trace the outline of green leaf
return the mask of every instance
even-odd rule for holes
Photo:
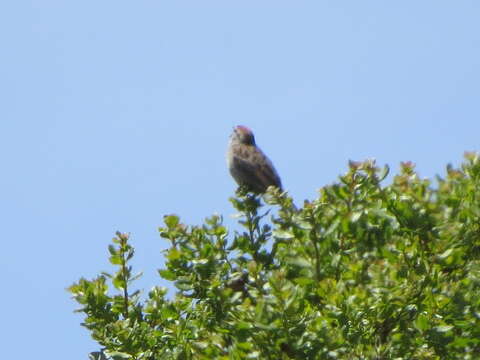
[[[125,281],[121,278],[115,277],[112,281],[113,284],[116,289],[124,289],[126,284],[125,285]]]
[[[108,247],[109,253],[112,255],[116,255],[118,252],[115,246],[111,244]]]
[[[452,327],[454,326],[448,325],[444,325],[440,326],[437,326],[434,328],[437,332],[444,333],[449,331],[454,328]]]
[[[296,257],[292,258],[289,258],[287,261],[288,264],[295,265],[301,267],[311,267],[312,265],[311,261],[308,260],[308,259],[301,257]]]
[[[451,249],[448,249],[442,253],[438,255],[437,256],[438,259],[443,260],[450,256],[450,255],[453,251],[455,249],[449,248]]]
[[[187,281],[181,280],[180,280],[176,282],[175,285],[178,289],[185,291],[188,291],[193,289],[192,283]]]
[[[129,359],[133,358],[128,354],[123,352],[115,351],[110,351],[106,350],[105,353],[106,355],[111,357],[116,360],[119,359]]]
[[[175,273],[169,270],[164,269],[162,270],[158,270],[159,275],[163,278],[167,280],[175,280],[176,278],[176,277]]]
[[[166,215],[168,216],[164,216],[164,222],[170,230],[176,228],[179,223],[179,217],[176,215]]]
[[[292,232],[284,230],[276,230],[274,231],[273,232],[273,236],[278,239],[287,240],[294,238],[294,236]]]
[[[123,261],[121,257],[122,256],[116,255],[112,255],[109,260],[110,260],[110,263],[114,265],[121,265]]]
[[[428,329],[430,325],[429,326],[429,321],[427,317],[423,315],[419,315],[415,321],[415,325],[419,330],[424,331]]]
[[[167,256],[168,260],[173,261],[181,258],[182,254],[181,253],[178,249],[174,248],[171,248],[168,252],[166,258]]]
[[[303,286],[309,285],[315,282],[314,279],[305,277],[297,277],[299,278],[295,278],[294,281],[297,284]]]
[[[102,352],[91,352],[89,355],[89,360],[108,360],[104,353]]]

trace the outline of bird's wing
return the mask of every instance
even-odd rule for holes
[[[282,187],[280,178],[275,169],[272,163],[263,153],[259,153],[259,156],[263,156],[264,160],[259,167],[259,173],[267,187],[271,185],[278,187],[281,191]]]
[[[237,153],[233,158],[235,168],[238,169],[237,175],[241,176],[242,182],[247,184],[254,188],[255,191],[264,192],[268,186],[273,185],[281,189],[282,188],[280,179],[273,166],[273,165],[265,155],[257,148],[256,151],[250,154],[252,159],[244,158],[241,152]],[[260,158],[256,162],[255,157]]]

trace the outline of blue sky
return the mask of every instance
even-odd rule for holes
[[[109,269],[107,247],[115,231],[131,232],[136,251],[135,268],[146,273],[137,286],[146,289],[163,282],[156,275],[165,245],[156,232],[164,214],[177,213],[189,224],[197,224],[213,213],[221,213],[231,225],[233,210],[228,200],[236,188],[225,166],[225,151],[232,126],[244,123],[254,130],[258,145],[272,158],[285,186],[298,203],[314,198],[319,187],[333,182],[346,170],[348,160],[376,159],[396,172],[400,161],[412,160],[423,178],[442,174],[447,163],[460,164],[464,150],[478,150],[480,129],[480,3],[476,1],[239,1],[134,1],[15,1],[3,2],[0,6],[0,99],[0,157],[3,170],[0,178],[2,245],[0,255],[3,295],[1,299],[3,357],[21,359],[87,359],[87,352],[99,349],[85,329],[65,288],[82,276],[89,278]]]

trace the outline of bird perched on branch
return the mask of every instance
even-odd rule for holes
[[[244,126],[236,126],[231,134],[227,154],[227,161],[230,173],[239,186],[244,186],[250,191],[257,193],[265,193],[268,187],[272,185],[282,190],[281,181],[272,163],[256,144],[253,132],[248,128]]]

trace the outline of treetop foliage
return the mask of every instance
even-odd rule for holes
[[[146,294],[133,287],[136,277],[129,262],[135,254],[127,233],[118,233],[109,249],[111,263],[117,268],[113,274],[103,273],[93,280],[82,279],[68,288],[85,316],[84,324],[101,348],[90,355],[92,359],[469,359],[478,359],[480,354],[480,159],[476,153],[466,153],[463,165],[458,169],[448,166],[444,177],[438,177],[435,187],[429,179],[420,179],[412,163],[402,163],[400,171],[389,185],[382,185],[389,168],[378,168],[373,161],[350,162],[348,171],[338,182],[320,189],[318,198],[296,207],[290,197],[271,187],[262,200],[277,210],[271,216],[260,198],[241,191],[231,201],[239,216],[240,231],[230,231],[223,225],[221,216],[212,216],[199,226],[186,226],[177,215],[166,215],[159,236],[170,244],[165,253],[165,267],[159,270],[159,275],[174,284],[176,295],[169,300],[166,288],[154,287]]]

